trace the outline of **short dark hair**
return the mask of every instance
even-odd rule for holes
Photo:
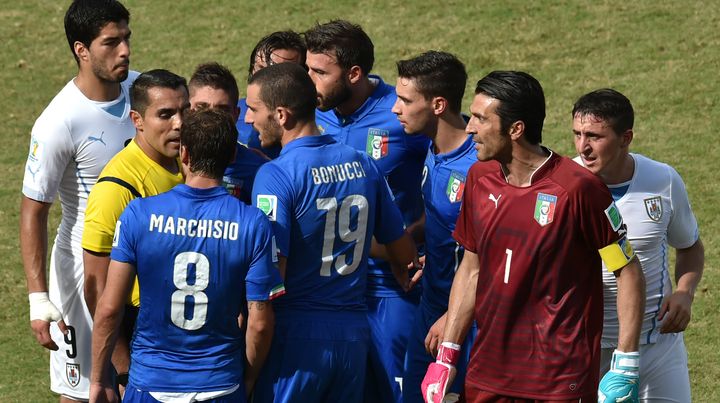
[[[258,56],[268,65],[272,63],[271,54],[277,50],[283,49],[294,50],[298,52],[300,57],[301,65],[305,65],[306,51],[306,47],[301,35],[291,30],[286,31],[277,31],[267,35],[260,39],[250,54],[249,67],[249,77],[253,72],[255,63]]]
[[[85,47],[89,47],[92,41],[97,37],[104,26],[111,22],[118,23],[122,21],[130,22],[130,16],[129,12],[125,6],[119,2],[114,0],[75,0],[69,7],[65,15],[64,22],[65,31],[70,49],[75,59],[79,64],[79,59],[74,50],[74,43],[80,41]]]
[[[546,111],[544,92],[538,80],[528,73],[517,71],[494,71],[478,81],[474,94],[483,94],[499,101],[496,112],[500,118],[502,131],[506,132],[515,121],[523,121],[525,126],[524,137],[531,144],[538,144],[542,142],[542,132]]]
[[[467,75],[464,64],[455,56],[447,52],[435,51],[428,51],[414,58],[397,62],[398,76],[404,78],[413,79],[419,92],[427,99],[439,96],[448,100],[452,112],[460,112],[467,80]]]
[[[191,88],[198,88],[208,86],[214,89],[223,90],[228,94],[233,105],[237,105],[239,97],[239,91],[236,79],[232,73],[227,67],[215,62],[210,62],[198,65],[191,77],[188,85]]]
[[[270,110],[279,107],[287,107],[298,120],[305,121],[314,119],[317,102],[317,93],[313,82],[304,68],[294,63],[282,63],[267,67],[253,74],[249,81],[249,85],[255,84],[260,86],[260,99]]]
[[[185,147],[190,159],[190,172],[201,174],[217,179],[222,178],[225,170],[234,158],[238,133],[233,117],[228,113],[222,110],[211,108],[194,111],[190,111],[185,115],[180,132],[181,145]]]
[[[130,90],[130,100],[132,109],[144,116],[146,110],[149,103],[148,96],[148,90],[155,87],[175,89],[183,88],[187,91],[186,79],[167,70],[161,69],[156,69],[141,73],[133,83]]]
[[[634,124],[634,110],[630,101],[625,95],[613,89],[605,88],[593,91],[582,96],[575,102],[572,112],[572,117],[592,115],[596,118],[607,122],[616,134],[621,134],[633,128]]]
[[[365,76],[372,70],[374,62],[374,46],[370,38],[363,30],[361,26],[345,20],[333,20],[324,24],[318,24],[304,33],[305,42],[309,52],[314,53],[328,53],[334,51],[338,64],[344,69],[349,69],[357,64],[362,70]]]

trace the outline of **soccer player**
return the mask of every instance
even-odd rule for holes
[[[229,69],[217,63],[206,63],[198,65],[189,82],[190,102],[191,109],[195,110],[209,108],[217,108],[225,111],[231,115],[234,121],[237,121],[239,114],[238,102],[239,92],[235,77]],[[250,198],[255,175],[259,167],[269,160],[262,153],[250,149],[238,141],[234,160],[227,168],[223,178],[223,184],[229,192],[247,204],[251,204]]]
[[[138,74],[129,70],[130,45],[129,12],[120,2],[106,0],[102,1],[78,0],[71,4],[65,15],[65,30],[69,46],[78,65],[78,73],[53,99],[34,124],[24,176],[20,212],[20,245],[29,294],[31,327],[39,344],[51,350],[50,361],[51,390],[61,395],[59,401],[82,401],[88,399],[90,367],[90,344],[92,321],[83,298],[83,273],[81,239],[87,198],[103,167],[135,133],[129,114],[129,86]],[[49,284],[46,279],[47,237],[48,214],[52,204],[59,195],[62,208],[62,218],[51,253]]]
[[[608,187],[627,225],[628,238],[634,247],[644,272],[647,290],[640,342],[639,399],[645,402],[667,401],[690,402],[691,398],[686,352],[682,333],[689,323],[694,294],[702,276],[704,261],[704,248],[699,236],[698,225],[691,208],[685,186],[679,174],[670,166],[628,151],[633,138],[634,111],[630,102],[623,94],[611,89],[600,89],[584,95],[577,100],[572,111],[575,146],[579,156],[575,159],[600,178]],[[617,364],[611,358],[616,348],[619,329],[616,304],[618,289],[613,275],[603,271],[605,309],[602,341],[601,375],[616,370]],[[675,248],[677,253],[675,276],[677,287],[673,293],[669,269],[669,246]]]
[[[256,45],[250,55],[249,62],[248,77],[268,65],[289,62],[305,65],[306,48],[301,36],[293,31],[277,31],[263,37]],[[260,150],[268,157],[274,159],[279,155],[281,147],[277,145],[271,146],[261,145],[257,131],[243,120],[247,109],[246,99],[242,98],[238,104],[240,111],[240,117],[237,123],[239,142],[252,149]]]
[[[259,211],[244,204],[232,196],[221,186],[223,172],[233,157],[237,135],[235,123],[227,113],[214,109],[187,114],[182,128],[180,157],[186,182],[165,193],[131,201],[117,223],[106,287],[96,310],[93,340],[93,362],[91,398],[96,401],[114,401],[116,397],[111,387],[108,363],[122,317],[124,303],[130,292],[136,272],[140,286],[140,309],[133,341],[129,383],[123,402],[184,401],[244,402],[251,390],[271,343],[274,317],[270,299],[284,292],[279,272],[274,265],[272,230],[268,219]],[[243,332],[235,320],[244,308],[248,310],[247,332],[243,341]]]
[[[411,59],[398,61],[397,98],[393,110],[406,132],[412,135],[422,133],[432,140],[425,162],[422,186],[426,217],[424,225],[425,263],[422,279],[422,295],[409,338],[406,355],[402,397],[404,402],[422,402],[421,382],[429,364],[434,361],[434,355],[429,354],[425,348],[426,334],[437,344],[437,336],[428,333],[432,327],[443,329],[453,277],[464,251],[452,237],[460,207],[468,169],[477,161],[472,136],[465,132],[466,122],[460,111],[467,79],[464,64],[453,55],[445,52],[429,51]],[[469,354],[471,341],[469,336],[463,344],[463,362],[458,365],[458,375],[449,391],[458,394],[462,391],[465,367]]]
[[[283,148],[278,158],[263,165],[258,172],[253,189],[253,204],[265,212],[272,222],[280,256],[280,266],[289,294],[276,302],[277,322],[276,332],[267,367],[258,383],[255,400],[265,402],[362,402],[369,338],[365,298],[367,275],[367,258],[373,236],[390,251],[400,266],[410,264],[415,256],[414,244],[404,229],[402,219],[382,174],[368,156],[327,136],[320,136],[315,121],[316,90],[304,68],[292,63],[284,63],[267,67],[251,76],[247,92],[248,113],[244,119],[258,130],[263,144],[281,144]]]
[[[336,20],[310,28],[304,35],[308,50],[306,62],[318,93],[317,123],[321,132],[360,151],[366,152],[377,164],[395,196],[395,201],[411,234],[416,234],[414,223],[421,220],[424,211],[421,190],[421,180],[423,165],[430,141],[426,136],[406,136],[400,123],[391,111],[396,99],[395,89],[391,85],[385,84],[379,76],[369,75],[374,63],[374,47],[372,41],[360,26],[343,20]],[[368,300],[372,340],[366,397],[368,401],[401,400],[403,368],[407,342],[420,296],[420,287],[416,288],[407,293],[395,279],[388,262],[372,258],[369,263]]]
[[[460,213],[453,236],[466,250],[453,282],[443,340],[435,362],[430,365],[422,386],[426,401],[440,402],[453,379],[460,346],[474,318],[478,329],[466,375],[464,392],[467,402],[593,401],[597,398],[602,324],[602,260],[617,279],[620,327],[617,358],[624,364],[631,364],[637,352],[644,301],[644,280],[639,263],[627,239],[625,226],[608,190],[601,181],[573,162],[540,145],[546,104],[540,82],[525,72],[495,71],[482,78],[477,85],[467,128],[476,144],[478,162],[469,170]],[[619,373],[615,388],[636,386],[636,379]]]
[[[130,88],[131,118],[136,130],[136,135],[123,150],[114,156],[102,171],[88,198],[82,242],[84,269],[84,295],[90,314],[94,315],[96,305],[105,285],[116,222],[127,205],[134,198],[160,194],[172,188],[183,180],[178,161],[180,128],[182,123],[182,115],[189,106],[185,79],[166,70],[151,70],[140,75]],[[118,374],[118,382],[123,388],[126,383],[129,361],[128,341],[132,333],[139,299],[135,286],[123,334],[114,355],[113,363]]]

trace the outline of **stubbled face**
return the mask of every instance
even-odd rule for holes
[[[269,147],[281,144],[282,134],[282,129],[275,117],[274,111],[269,109],[267,105],[260,99],[260,85],[256,84],[250,84],[247,88],[247,93],[246,102],[248,108],[245,115],[245,123],[252,125],[255,130],[259,132],[259,138],[262,147]]]
[[[625,142],[622,135],[615,132],[613,128],[607,122],[592,115],[576,115],[573,119],[573,129],[575,149],[581,158],[585,167],[589,169],[592,173],[605,179],[608,174],[618,169],[621,165],[626,152]]]
[[[149,104],[141,121],[141,127],[138,134],[142,136],[144,140],[160,158],[178,158],[180,145],[180,130],[184,113],[189,107],[188,94],[184,87],[176,89],[158,87],[148,88],[148,98]]]
[[[476,94],[470,107],[471,116],[466,128],[466,132],[472,135],[476,150],[478,160],[485,161],[496,159],[506,152],[512,147],[510,138],[508,134],[502,132],[502,127],[500,119],[496,112],[498,105],[500,101],[481,93]]]
[[[288,62],[299,64],[301,63],[301,55],[297,50],[293,49],[277,49],[272,51],[270,55],[270,62],[264,59],[264,56],[259,53],[256,56],[253,68],[253,74],[258,71],[270,65],[278,64]]]
[[[428,100],[418,91],[415,80],[403,77],[398,77],[396,88],[397,99],[391,111],[396,114],[406,133],[411,134],[419,133],[428,131],[426,129],[434,117],[432,106],[432,100]]]
[[[318,109],[322,111],[327,111],[336,108],[350,98],[352,94],[349,81],[345,70],[338,64],[335,56],[322,53],[312,53],[308,51],[306,61],[309,70],[309,74],[316,88],[318,95]]]
[[[234,120],[237,120],[239,113],[237,106],[230,98],[230,96],[225,90],[214,88],[210,86],[204,86],[200,87],[190,87],[190,108],[193,110],[198,110],[210,108],[220,109],[230,114]]]
[[[127,21],[122,21],[118,23],[112,22],[105,25],[101,30],[96,38],[91,42],[87,52],[89,64],[94,75],[99,79],[103,81],[116,83],[124,81],[127,77],[129,72],[130,54],[130,37],[131,33]]]

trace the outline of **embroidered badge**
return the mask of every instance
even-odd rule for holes
[[[663,211],[662,206],[662,201],[660,196],[656,196],[650,198],[644,199],[644,203],[646,211],[650,219],[657,222],[662,218]]]
[[[257,194],[257,207],[267,215],[270,221],[276,221],[277,201],[277,196],[273,195],[267,195]]]
[[[605,208],[605,213],[612,227],[613,231],[618,231],[623,223],[622,217],[614,202],[612,202],[610,206],[606,210]]]
[[[555,208],[557,203],[557,196],[542,193],[538,193],[536,200],[535,210],[534,215],[534,219],[542,226],[549,224],[553,221]]]
[[[464,191],[466,177],[460,173],[456,171],[452,171],[448,181],[446,189],[446,193],[451,203],[460,202]]]
[[[380,159],[384,157],[388,154],[389,149],[388,145],[389,141],[389,131],[380,129],[370,128],[368,131],[368,135],[367,139],[366,150],[367,154],[376,160]]]
[[[73,363],[66,363],[66,376],[68,383],[71,387],[77,387],[80,381],[80,368],[79,364]]]

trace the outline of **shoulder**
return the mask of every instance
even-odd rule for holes
[[[556,163],[551,176],[555,183],[566,190],[569,194],[589,192],[592,194],[598,190],[608,192],[605,184],[595,175],[579,163],[573,160],[563,156],[558,156]]]
[[[125,90],[129,89],[140,74],[139,72],[133,70],[129,71],[128,76],[121,84],[121,85]]]
[[[100,178],[108,176],[116,177],[133,183],[142,181],[147,172],[150,168],[146,161],[141,155],[142,151],[131,141],[111,159],[101,172]]]
[[[674,176],[679,176],[676,170],[668,164],[658,161],[652,159],[640,154],[631,153],[632,158],[635,160],[637,172],[636,178],[644,178],[655,177],[658,175],[662,175],[662,179],[666,180],[670,179]]]
[[[72,119],[79,115],[74,112],[79,106],[82,111],[82,105],[85,101],[83,98],[78,96],[79,92],[71,79],[63,88],[50,102],[36,120],[33,129],[34,134],[42,136],[44,134],[54,135],[58,130],[70,131]],[[53,132],[48,133],[49,129]]]

